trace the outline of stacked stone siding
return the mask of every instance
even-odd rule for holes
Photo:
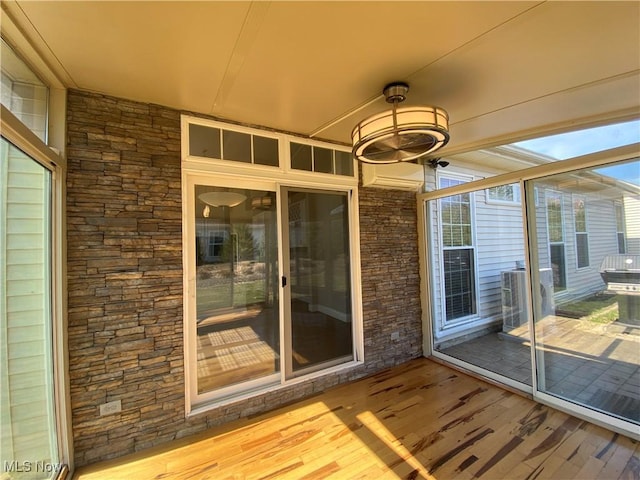
[[[190,434],[219,424],[265,411],[336,385],[409,360],[421,355],[421,337],[415,194],[373,189],[360,189],[360,217],[364,314],[365,364],[359,368],[305,382],[186,418],[184,401],[182,219],[180,153],[180,112],[168,108],[73,90],[68,95],[67,255],[68,259],[68,326],[71,402],[75,460],[77,466],[120,456]],[[100,417],[99,405],[120,399],[122,411]],[[398,332],[399,340],[391,341],[391,333]]]

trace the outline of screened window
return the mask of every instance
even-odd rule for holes
[[[452,320],[471,315],[475,313],[474,270],[472,249],[456,249],[454,250],[444,250],[444,257],[445,292],[446,312],[447,320]]]

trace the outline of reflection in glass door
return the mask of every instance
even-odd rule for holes
[[[275,192],[195,185],[196,292],[197,340],[197,389],[199,394],[270,376],[279,372],[279,359],[280,341],[279,324],[277,222]]]
[[[529,224],[535,247],[533,258],[538,268],[533,271],[552,272],[556,306],[545,307],[546,299],[534,290],[534,303],[536,370],[536,391],[636,425],[640,425],[640,239],[640,187],[629,181],[640,169],[640,162],[636,159],[623,163],[613,164],[604,168],[590,168],[530,181],[528,187],[532,193],[536,190],[543,201],[529,205]],[[557,211],[572,212],[564,225],[562,262],[558,262],[555,247],[559,238],[553,222],[543,220],[550,217],[550,204]]]
[[[283,215],[289,234],[284,236],[288,245],[284,247],[287,267],[283,283],[288,282],[288,297],[285,302],[288,320],[285,324],[285,335],[288,351],[285,364],[287,377],[296,376],[333,365],[353,360],[353,345],[348,212],[348,193],[303,191],[290,189],[283,189],[287,204]]]
[[[38,478],[49,478],[56,475],[60,467],[55,414],[53,348],[53,323],[51,288],[51,249],[51,172],[2,138],[0,147],[0,232],[1,281],[0,286],[0,427],[2,434],[0,449],[0,464],[3,468],[2,478],[13,478],[32,466],[42,465]]]

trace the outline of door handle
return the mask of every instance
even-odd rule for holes
[[[281,278],[281,282],[283,289],[287,284],[287,278],[286,276],[282,276]]]

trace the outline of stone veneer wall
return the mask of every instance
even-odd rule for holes
[[[342,383],[421,356],[421,336],[415,194],[366,188],[359,189],[365,348],[365,363],[362,367],[292,386],[186,418],[184,400],[180,138],[180,112],[162,106],[150,105],[71,89],[68,95],[68,174],[67,181],[68,329],[71,401],[75,462],[79,466],[127,454],[201,431],[209,427],[274,408]],[[122,412],[100,417],[99,405],[120,399]],[[391,334],[397,331],[400,339],[391,342]]]

